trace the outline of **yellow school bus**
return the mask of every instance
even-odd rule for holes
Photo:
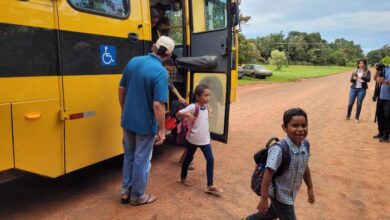
[[[124,67],[132,57],[147,54],[153,44],[152,40],[150,11],[151,7],[156,7],[163,18],[169,21],[169,34],[176,42],[175,54],[178,60],[185,60],[190,57],[212,57],[217,60],[215,67],[194,68],[183,65],[178,70],[174,83],[179,92],[185,97],[189,98],[195,85],[200,82],[209,83],[213,91],[212,106],[217,113],[211,122],[212,138],[226,142],[228,133],[229,104],[235,97],[235,88],[237,84],[237,75],[232,74],[231,67],[237,66],[237,56],[232,55],[232,50],[237,53],[237,46],[232,40],[236,34],[232,7],[237,7],[229,0],[1,0],[0,6],[0,174],[12,170],[19,170],[54,178],[123,153],[122,144],[122,131],[120,125],[120,112],[117,95],[118,84]]]

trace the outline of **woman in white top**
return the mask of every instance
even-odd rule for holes
[[[355,100],[357,100],[357,107],[355,117],[355,122],[358,123],[359,121],[360,114],[363,101],[366,94],[366,91],[368,87],[367,85],[371,78],[371,74],[367,66],[367,62],[365,59],[361,59],[357,61],[357,66],[355,70],[353,72],[350,81],[352,83],[349,95],[349,102],[348,104],[346,120],[349,120],[351,115],[352,110]]]
[[[193,159],[193,157],[198,147],[201,149],[204,155],[207,162],[206,171],[207,169],[207,185],[206,192],[222,192],[222,189],[213,184],[214,163],[214,159],[210,143],[209,116],[208,104],[210,97],[210,89],[207,85],[203,84],[199,84],[195,89],[194,96],[194,103],[189,105],[185,108],[181,110],[177,113],[177,117],[181,118],[183,117],[187,117],[189,121],[190,126],[187,134],[186,141],[187,153],[182,165],[181,174],[181,179],[178,181],[185,186],[191,186],[194,184],[187,179],[188,169],[190,163]],[[196,110],[198,112],[196,117],[194,116]]]

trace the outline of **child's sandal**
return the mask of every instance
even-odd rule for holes
[[[190,181],[186,179],[179,179],[178,182],[187,187],[192,187],[194,185],[193,182]]]
[[[214,185],[210,186],[207,186],[206,191],[208,193],[223,193],[223,189]]]

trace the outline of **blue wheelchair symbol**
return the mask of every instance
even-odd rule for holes
[[[115,46],[104,45],[100,45],[100,60],[101,60],[100,64],[103,66],[115,66],[116,64],[116,50]]]

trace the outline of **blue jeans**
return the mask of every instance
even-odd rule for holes
[[[206,144],[208,145],[199,146],[203,153],[207,162],[207,169],[206,167],[207,173],[207,185],[209,186],[213,185],[213,179],[214,163],[214,159],[210,144]],[[182,178],[187,178],[188,168],[190,163],[192,162],[193,158],[198,146],[192,144],[187,141],[186,144],[187,149],[187,153],[185,158],[182,164],[181,177]]]
[[[122,193],[132,194],[131,195],[132,198],[138,198],[142,196],[145,192],[148,180],[151,167],[151,161],[155,137],[154,135],[148,136],[136,134],[137,133],[126,131],[124,128],[123,133],[123,143],[124,153],[123,168]]]
[[[288,205],[281,203],[278,201],[272,198],[271,201],[271,205],[268,209],[266,213],[262,213],[258,212],[254,213],[246,218],[246,220],[272,220],[278,218],[281,220],[294,220],[296,219],[295,210],[293,205]]]
[[[351,115],[352,110],[355,100],[356,98],[357,100],[357,107],[356,112],[355,119],[359,119],[360,114],[363,101],[366,94],[366,89],[360,88],[351,88],[350,91],[349,96],[349,100],[347,112],[347,117],[349,118]]]

